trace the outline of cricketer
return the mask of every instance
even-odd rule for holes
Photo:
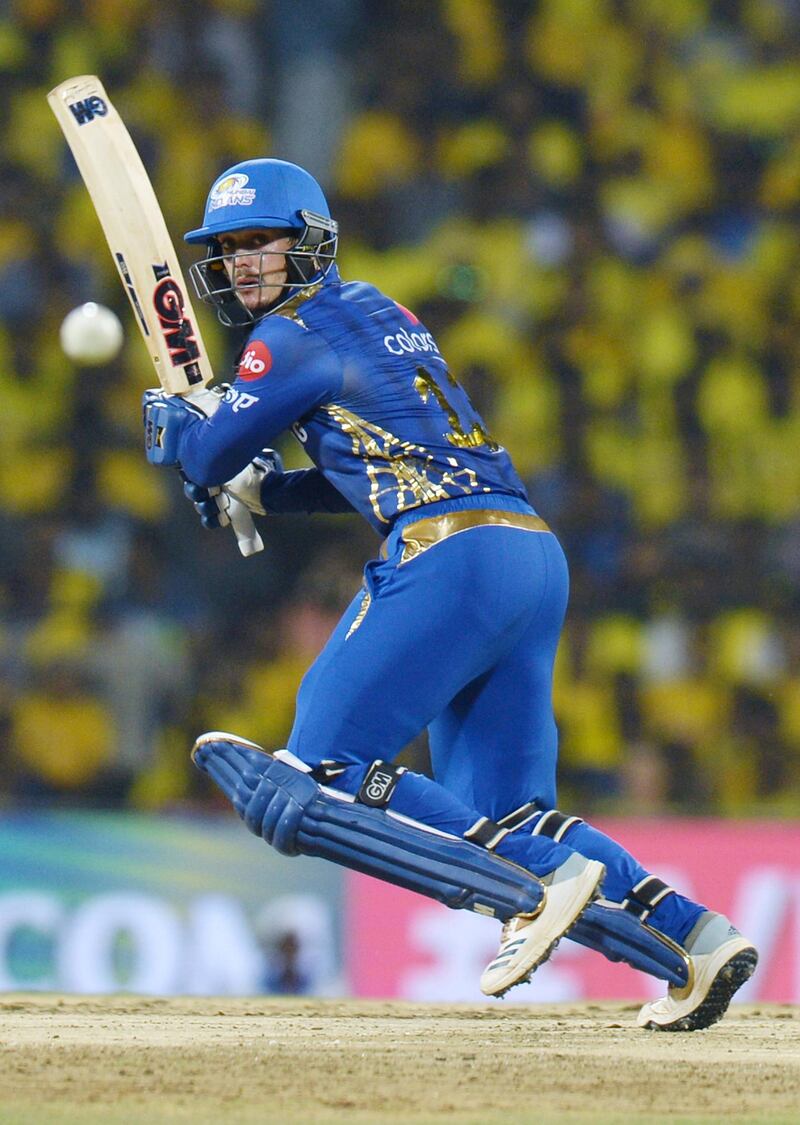
[[[198,738],[193,761],[220,785],[249,828],[284,853],[317,855],[503,922],[499,950],[480,978],[484,994],[499,996],[529,977],[563,935],[667,981],[666,997],[643,1006],[637,1023],[650,1030],[692,1031],[717,1021],[756,966],[757,950],[722,916],[692,901],[646,870],[620,845],[579,818],[556,809],[557,734],[551,699],[553,664],[567,604],[568,570],[559,541],[533,507],[506,451],[492,439],[425,326],[410,312],[365,282],[342,282],[335,263],[339,232],[320,186],[306,170],[276,159],[253,159],[226,170],[210,189],[202,225],[184,237],[207,250],[190,271],[198,294],[226,325],[250,328],[233,383],[180,397],[153,390],[143,396],[147,457],[153,464],[181,467],[189,496],[207,527],[217,524],[231,495],[259,516],[288,512],[359,512],[384,538],[378,557],[366,564],[362,587],[302,682],[289,746],[271,753],[236,735],[213,731]],[[393,765],[403,747],[427,727],[434,779]],[[316,467],[286,472],[269,443],[290,427]]]

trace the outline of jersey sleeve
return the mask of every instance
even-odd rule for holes
[[[276,514],[299,513],[353,513],[357,509],[327,479],[317,468],[310,468],[268,474],[262,485],[261,492],[262,505],[268,513]]]
[[[341,390],[343,375],[341,362],[335,352],[319,336],[295,322],[277,317],[266,319],[250,336],[240,358],[235,379],[213,417],[198,420],[185,427],[178,450],[179,463],[190,480],[207,487],[220,485],[238,473],[282,432],[332,398]]]

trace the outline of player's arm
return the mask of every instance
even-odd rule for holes
[[[308,468],[271,475],[264,480],[260,490],[260,498],[265,514],[314,513],[352,513],[356,510],[347,498],[335,488],[319,469]]]
[[[305,513],[351,513],[355,510],[348,500],[315,468],[283,472],[281,458],[274,450],[264,450],[239,474],[220,488],[207,488],[191,481],[183,474],[185,495],[191,500],[203,525],[208,528],[220,527],[226,515],[231,495],[238,500],[254,515]]]
[[[275,437],[305,415],[336,396],[342,385],[342,368],[337,356],[321,339],[290,321],[278,320],[259,328],[247,344],[235,380],[211,413],[203,405],[149,391],[145,396],[144,404],[147,457],[153,464],[179,464],[188,479],[205,487],[219,486],[241,473]]]

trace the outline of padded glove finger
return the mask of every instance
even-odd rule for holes
[[[221,527],[227,527],[230,521],[229,518],[225,512],[220,511],[219,504],[213,498],[202,504],[195,504],[195,508],[200,519],[201,524],[204,528],[212,530]]]
[[[184,495],[195,504],[203,503],[210,499],[215,492],[218,493],[219,489],[213,490],[197,484],[191,481],[181,472],[181,475],[184,482]]]
[[[208,529],[214,529],[227,526],[230,522],[223,504],[223,496],[222,491],[219,487],[207,488],[191,481],[181,472],[184,483],[184,494],[192,503],[200,519],[202,526]]]

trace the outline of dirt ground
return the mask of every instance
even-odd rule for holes
[[[309,1125],[350,1122],[360,1125],[548,1125],[552,1122],[580,1123],[735,1122],[800,1122],[800,1008],[777,1006],[736,1008],[716,1027],[689,1035],[646,1034],[635,1027],[636,1008],[629,1005],[434,1005],[341,1001],[164,999],[6,995],[0,998],[0,1122],[4,1125],[27,1123],[137,1125],[191,1121],[192,1125]]]

